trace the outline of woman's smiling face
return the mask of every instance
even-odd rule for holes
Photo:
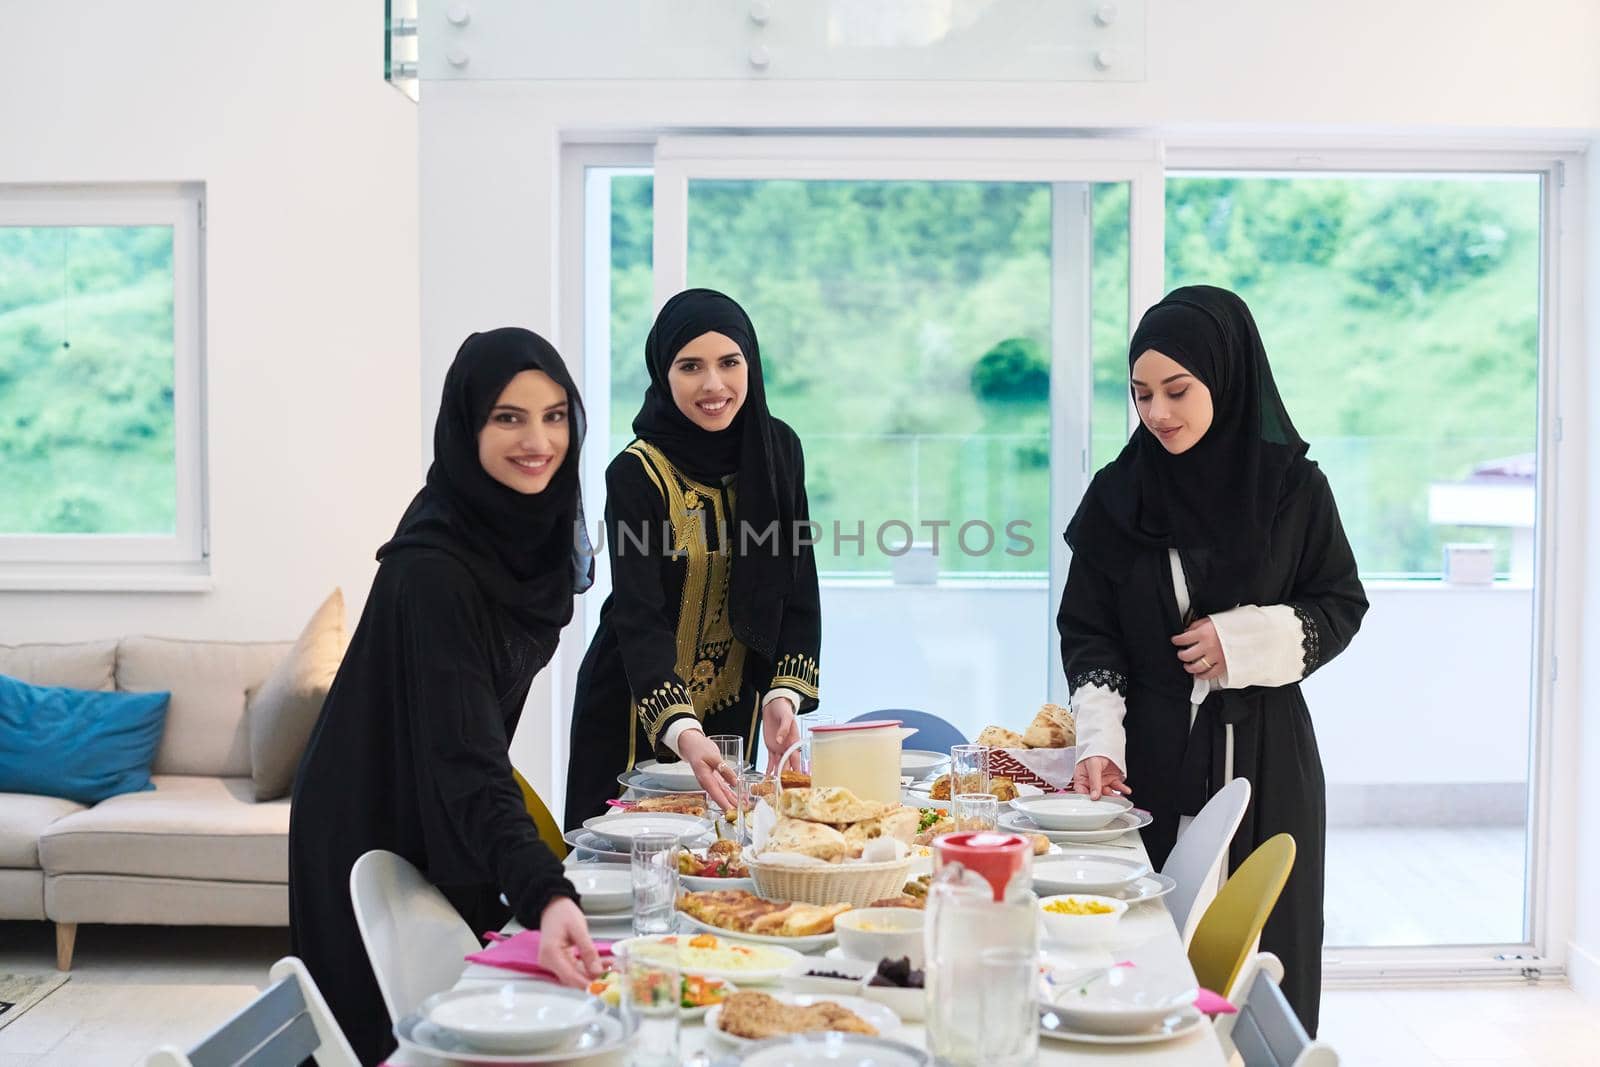
[[[1180,363],[1155,349],[1148,349],[1137,358],[1131,371],[1130,384],[1137,411],[1143,424],[1171,455],[1186,452],[1202,439],[1212,424],[1214,412],[1210,390]]]

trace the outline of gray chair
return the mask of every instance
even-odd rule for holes
[[[1237,985],[1246,992],[1236,1014],[1218,1016],[1216,1023],[1216,1033],[1230,1059],[1236,1051],[1245,1067],[1338,1067],[1338,1054],[1325,1043],[1311,1039],[1279,987],[1283,972],[1282,963],[1272,953],[1256,953],[1246,965]]]
[[[255,1000],[187,1053],[168,1045],[154,1051],[145,1061],[145,1067],[297,1067],[309,1056],[321,1067],[360,1067],[360,1063],[303,963],[293,955],[278,960],[269,971],[273,983]]]

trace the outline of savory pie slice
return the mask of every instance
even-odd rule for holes
[[[742,991],[729,995],[720,1008],[720,1029],[730,1035],[756,1040],[798,1033],[832,1031],[877,1036],[877,1030],[852,1011],[834,1002],[824,1001],[805,1007],[787,1004],[768,994],[754,991]]]

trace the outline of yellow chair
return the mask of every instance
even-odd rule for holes
[[[515,779],[522,793],[525,808],[537,827],[540,838],[548,846],[558,859],[565,859],[569,850],[564,840],[559,826],[538,794],[520,772],[513,769]]]
[[[1232,987],[1255,950],[1261,932],[1278,899],[1294,863],[1296,848],[1293,836],[1283,832],[1262,843],[1226,881],[1199,921],[1187,953],[1199,984],[1232,1000]]]

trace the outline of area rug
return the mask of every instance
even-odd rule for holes
[[[27,975],[0,974],[0,1030],[62,985],[69,976],[65,974]]]

